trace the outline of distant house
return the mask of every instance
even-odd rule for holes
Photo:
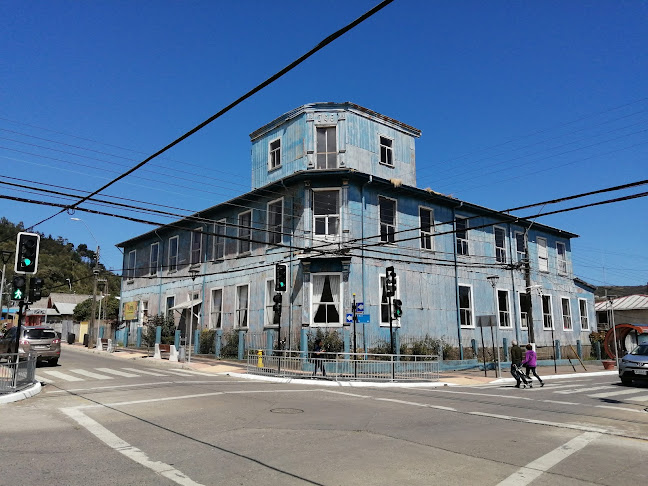
[[[24,325],[49,325],[62,335],[63,339],[66,339],[69,332],[75,334],[75,340],[80,340],[80,323],[74,321],[73,313],[75,306],[93,296],[86,294],[52,293],[48,297],[44,297],[30,306],[25,315]]]
[[[595,307],[597,321],[599,330],[603,331],[611,328],[612,324],[639,324],[648,325],[648,295],[637,294],[596,302]]]

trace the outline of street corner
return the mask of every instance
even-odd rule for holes
[[[36,382],[27,388],[18,392],[0,395],[0,405],[14,402],[26,399],[36,395],[41,392],[42,386],[40,382]]]

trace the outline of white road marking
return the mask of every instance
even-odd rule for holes
[[[581,405],[580,403],[574,402],[568,402],[553,400],[538,400],[545,403],[550,403],[566,405]]]
[[[105,386],[84,388],[73,389],[57,390],[48,391],[47,393],[62,393],[79,392],[97,390],[107,390],[120,388],[141,387],[157,385],[161,385],[172,384],[175,382],[167,382],[143,383],[136,384],[120,385]]]
[[[171,374],[173,375],[186,377],[188,375],[185,373],[183,373],[176,370],[165,370],[165,373]]]
[[[108,376],[90,372],[82,369],[72,369],[68,371],[78,374],[92,378],[100,380],[106,380],[115,379],[111,376]]]
[[[604,386],[599,386],[584,388],[574,388],[571,390],[566,390],[556,391],[552,393],[561,394],[568,394],[585,392],[592,391],[607,389],[609,389],[611,385],[608,385]]]
[[[632,412],[640,413],[645,415],[647,413],[643,410],[633,409],[625,407],[612,406],[606,405],[597,405],[596,408],[603,408],[616,410]]]
[[[588,396],[592,398],[603,398],[632,394],[640,393],[644,390],[638,389],[633,389],[629,390],[625,389],[626,390],[619,390],[615,391],[589,395]]]
[[[338,394],[348,396],[360,398],[371,398],[371,397],[366,395],[362,395],[345,392],[336,391],[332,390],[326,390],[326,392],[334,394]]]
[[[648,401],[648,395],[643,395],[645,396],[634,397],[630,397],[626,398],[627,400],[634,401],[644,402]]]
[[[35,379],[38,381],[50,384],[54,383],[54,381],[40,376],[39,375],[35,375]]]
[[[491,397],[504,398],[518,400],[536,400],[528,397],[517,396],[513,395],[503,395],[482,393],[472,392],[467,392],[446,390],[434,389],[434,391],[441,393],[459,394],[474,395],[487,397]],[[527,392],[522,392],[525,393]]]
[[[124,372],[117,370],[116,370],[109,368],[95,368],[99,371],[124,377],[138,377],[139,375],[131,373]]]
[[[165,373],[155,372],[144,370],[132,368],[121,368],[124,370],[153,376],[169,376]]]
[[[210,373],[202,372],[186,369],[176,369],[178,370],[173,370],[180,373],[197,375],[204,376],[214,376],[214,374]]]
[[[67,415],[111,448],[137,463],[153,471],[159,475],[169,479],[178,484],[184,486],[202,486],[201,484],[194,481],[180,471],[168,464],[158,461],[151,461],[143,451],[131,445],[114,434],[97,422],[86,415],[77,408],[61,409]]]
[[[43,370],[42,372],[50,375],[54,377],[62,379],[66,381],[84,381],[84,379],[57,371]]]
[[[501,482],[500,481],[499,486],[524,486],[529,484],[550,469],[576,452],[584,448],[591,442],[598,438],[601,434],[597,432],[587,432],[574,438],[563,445],[544,455],[521,468],[516,472]]]
[[[514,421],[539,425],[545,425],[582,431],[586,432],[607,433],[618,435],[613,432],[602,428],[588,426],[576,424],[553,422],[519,417],[496,414],[481,412],[464,412],[469,415],[473,415]]]

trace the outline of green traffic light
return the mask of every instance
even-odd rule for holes
[[[28,258],[24,258],[23,261],[24,266],[28,266],[31,265],[31,260]]]
[[[21,290],[20,289],[16,289],[13,293],[12,298],[12,300],[21,300],[23,295]]]

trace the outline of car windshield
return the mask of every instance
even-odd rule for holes
[[[635,355],[646,356],[648,356],[648,344],[643,344],[638,346],[629,354]]]
[[[25,329],[25,337],[31,339],[53,339],[57,336],[53,330],[41,329]]]

